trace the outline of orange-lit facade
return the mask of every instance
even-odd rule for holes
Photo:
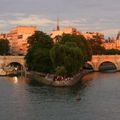
[[[54,41],[55,44],[57,42],[55,38],[57,37],[55,36],[62,36],[64,34],[70,34],[83,35],[86,39],[87,40],[93,39],[97,37],[99,37],[103,43],[104,41],[104,34],[97,32],[84,32],[86,33],[78,31],[76,28],[70,27],[66,27],[62,29],[61,30],[58,24],[56,30],[53,30],[50,34]]]
[[[0,34],[0,39],[6,39],[7,38],[7,34],[3,33]]]
[[[0,38],[8,39],[10,43],[10,50],[13,55],[21,55],[19,54],[25,55],[27,52],[28,47],[27,38],[33,34],[35,34],[33,33],[37,30],[36,27],[32,26],[19,26],[17,27],[16,27],[11,30],[10,31],[10,32],[6,34],[2,34],[1,33]]]
[[[116,49],[120,50],[120,40],[115,40],[114,42],[110,43],[104,43],[103,46],[107,49]]]
[[[88,40],[93,39],[97,37],[99,37],[103,43],[104,41],[104,34],[103,34],[99,32],[86,32],[81,34]]]
[[[120,50],[120,31],[117,35],[116,39],[112,40],[112,42],[104,43],[103,46],[107,49],[116,49]]]
[[[66,27],[62,29],[57,29],[52,31],[50,34],[50,35],[53,39],[55,44],[57,42],[55,38],[57,36],[62,36],[64,34],[80,34],[82,33],[76,30],[78,29],[71,27]]]

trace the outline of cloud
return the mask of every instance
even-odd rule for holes
[[[6,25],[4,20],[0,20],[0,30],[2,30]]]
[[[33,14],[17,13],[10,14],[12,13],[10,13],[0,14],[0,31],[2,32],[6,30],[11,29],[13,27],[21,25],[31,26],[37,26],[37,28],[46,32],[49,32],[56,27],[57,21],[56,23],[56,19],[52,19],[43,15],[39,14]],[[64,27],[68,27],[68,26],[77,28],[79,30],[82,32],[91,31],[97,32],[101,32],[105,34],[107,36],[115,36],[119,30],[119,26],[115,26],[115,23],[118,23],[119,19],[118,20],[114,19],[99,18],[81,17],[82,18],[66,19],[64,17],[63,21],[61,18],[60,23],[61,28]],[[114,29],[109,25],[113,24],[112,25],[114,24]]]
[[[22,16],[24,17],[19,17],[15,19],[8,20],[9,24],[18,25],[31,25],[42,26],[46,26],[50,24],[54,24],[55,22],[49,19],[45,18],[40,18],[39,16],[35,15],[31,15],[27,17]]]
[[[10,15],[10,13],[7,13],[2,16],[1,14],[0,18],[2,19],[6,18],[4,22],[7,23],[8,26],[12,26],[27,25],[32,25],[36,26],[41,29],[42,26],[44,30],[44,28],[51,29],[51,30],[55,27],[56,27],[57,22],[56,19],[54,19],[46,18],[45,16],[36,14],[29,15],[22,13],[15,13],[10,16],[10,17],[7,18],[5,17]],[[86,24],[88,24],[87,18],[81,18],[79,19],[68,19],[60,20],[60,26],[63,27],[69,26],[79,28],[82,26],[83,30],[85,26],[86,27],[85,23]]]
[[[107,35],[107,36],[116,37],[118,32],[120,31],[120,29],[107,29],[100,32],[102,32],[103,33]]]
[[[0,23],[0,30],[2,30],[5,26],[5,25]]]

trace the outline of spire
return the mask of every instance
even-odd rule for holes
[[[116,40],[120,39],[120,30],[117,35]]]
[[[60,29],[59,22],[59,18],[57,18],[57,28],[58,32]]]

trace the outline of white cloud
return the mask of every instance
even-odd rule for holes
[[[118,32],[120,31],[120,29],[108,29],[101,31],[101,32],[108,36],[116,37]]]
[[[6,25],[4,20],[0,20],[0,30],[2,30]]]
[[[2,29],[6,26],[5,25],[0,23],[0,29]]]
[[[43,15],[39,14],[33,14],[17,13],[12,13],[14,14],[9,13],[6,13],[2,15],[1,13],[0,18],[0,31],[4,31],[9,28],[10,30],[13,27],[20,25],[30,25],[37,26],[41,30],[46,31],[54,29],[56,26],[56,19],[52,19],[48,18]],[[95,19],[87,17],[82,17],[84,18],[70,19],[66,19],[60,20],[60,26],[63,27],[69,26],[74,27],[81,31],[85,32],[86,31],[90,31],[101,32],[105,34],[107,36],[115,36],[118,32],[120,30],[116,28],[120,28],[118,26],[113,29],[110,28],[110,24],[119,22],[117,21],[119,20],[111,19],[106,19],[102,18],[98,19],[97,18]]]
[[[15,25],[31,25],[42,26],[46,26],[50,24],[54,24],[54,21],[53,21],[49,19],[43,18],[38,17],[40,16],[35,15],[31,15],[27,17],[19,17],[15,19],[8,20],[9,23]]]

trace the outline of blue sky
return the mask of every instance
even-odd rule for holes
[[[96,31],[105,33],[106,36],[115,36],[120,29],[120,0],[0,0],[0,32],[6,32],[10,30],[12,28],[18,25],[34,25],[38,27],[38,29],[43,31],[48,32],[54,29],[56,25],[56,20],[59,15],[60,20],[60,23],[61,27],[70,26],[76,27],[78,30],[83,31]]]

